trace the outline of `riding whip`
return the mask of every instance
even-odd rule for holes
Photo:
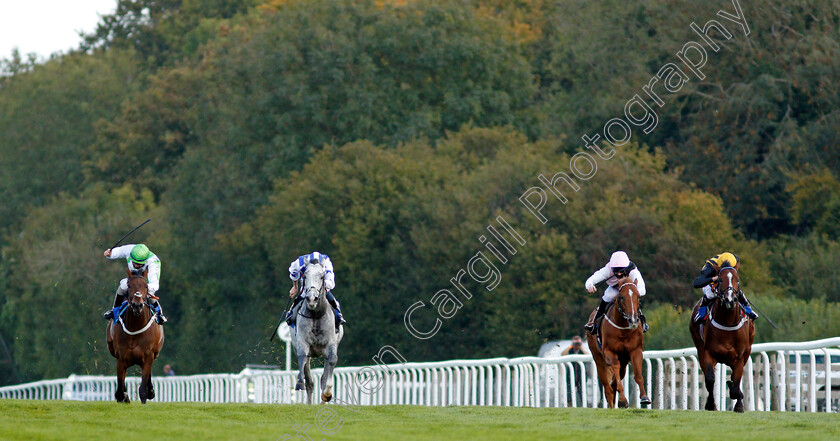
[[[293,298],[291,296],[288,302],[281,315],[281,319],[280,320],[274,329],[269,341],[271,342],[276,335],[281,324],[285,321],[285,317],[290,304],[291,304]]]
[[[142,223],[129,232],[116,242],[113,246],[108,249],[111,249],[116,248],[121,242],[127,238],[137,230],[143,226],[147,223],[151,221],[151,219],[148,219]]]
[[[774,329],[778,329],[778,327],[764,314],[760,311],[750,299],[747,299],[747,300],[751,307],[757,311],[760,315],[761,317],[765,318],[768,322]]]

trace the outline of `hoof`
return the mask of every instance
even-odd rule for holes
[[[644,396],[640,398],[640,404],[643,405],[649,405],[651,404],[651,400],[648,396]]]
[[[618,405],[619,408],[628,408],[629,406],[629,405],[628,401],[624,400],[619,400]]]
[[[742,401],[738,401],[735,405],[733,411],[739,413],[744,413],[744,407]]]
[[[305,390],[305,386],[303,381],[300,381],[296,384],[295,389],[296,391],[300,391]]]
[[[324,393],[321,395],[322,403],[323,404],[330,402],[332,399],[332,394],[330,393]]]
[[[152,400],[156,397],[155,392],[153,388],[151,388],[148,393],[147,399],[150,400]]]
[[[707,403],[705,406],[705,410],[710,411],[716,411],[716,405],[713,403]]]

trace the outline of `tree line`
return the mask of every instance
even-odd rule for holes
[[[543,225],[517,199],[537,177],[568,170],[570,157],[584,148],[579,136],[599,130],[688,40],[699,39],[689,23],[702,24],[732,2],[607,2],[310,0],[122,1],[78,49],[42,61],[14,53],[0,63],[0,307],[0,332],[15,362],[0,364],[0,383],[112,371],[101,318],[123,269],[100,255],[114,238],[148,216],[155,220],[135,235],[163,259],[161,300],[170,318],[163,358],[181,373],[237,371],[247,363],[275,363],[286,357],[266,340],[287,300],[289,261],[314,249],[333,257],[339,298],[350,322],[339,360],[342,365],[369,364],[373,349],[389,343],[412,361],[533,354],[542,342],[575,334],[598,299],[582,290],[583,281],[617,249],[626,249],[648,282],[649,349],[688,346],[687,313],[699,295],[689,285],[705,259],[726,249],[742,257],[744,287],[757,305],[780,325],[778,331],[759,321],[757,341],[809,339],[836,333],[840,207],[838,144],[838,11],[830,1],[772,1],[764,5],[740,4],[752,32],[743,38],[718,39],[721,49],[704,68],[705,80],[687,82],[658,113],[659,125],[650,134],[639,133],[564,203],[546,204]],[[419,341],[404,329],[404,312],[417,301],[427,301],[483,246],[479,238],[497,215],[511,221],[528,243],[500,269],[501,281],[493,291],[470,285],[476,295],[429,340]],[[416,326],[433,326],[432,310],[415,315]]]

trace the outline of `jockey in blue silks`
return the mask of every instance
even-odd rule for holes
[[[718,275],[721,269],[729,267],[733,268],[737,271],[740,267],[740,259],[734,253],[724,252],[711,258],[706,261],[700,273],[693,283],[694,288],[701,288],[704,295],[702,299],[697,314],[692,318],[696,323],[704,320],[708,312],[708,308],[713,302],[715,298],[715,293],[713,287],[717,286]],[[741,290],[738,299],[746,314],[751,320],[755,320],[759,317],[751,308],[747,299]]]
[[[292,307],[287,314],[286,321],[290,326],[294,326],[298,307],[304,297],[300,290],[299,283],[305,272],[306,265],[312,263],[320,263],[325,267],[324,284],[327,292],[325,296],[335,312],[336,320],[336,333],[339,329],[339,326],[346,323],[341,311],[340,304],[331,291],[335,288],[335,276],[332,263],[328,255],[313,251],[312,253],[300,256],[291,263],[289,269],[289,275],[293,283],[289,296],[295,299]]]

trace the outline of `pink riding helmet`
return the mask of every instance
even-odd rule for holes
[[[628,255],[623,251],[615,251],[611,256],[609,264],[610,268],[624,268],[630,265],[630,261]]]

